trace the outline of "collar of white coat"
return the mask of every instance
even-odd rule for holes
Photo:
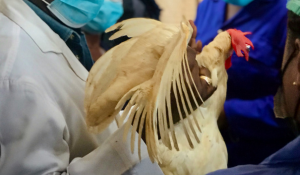
[[[31,37],[41,50],[43,53],[52,52],[59,54],[62,54],[68,62],[70,66],[73,71],[78,77],[84,81],[86,81],[88,74],[87,70],[84,68],[68,47],[62,39],[55,33],[51,29],[45,22],[41,20],[29,6],[22,0],[0,0],[0,12],[16,23],[18,25]]]

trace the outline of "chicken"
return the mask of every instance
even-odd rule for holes
[[[211,72],[212,85],[218,88],[209,99],[205,101],[205,104],[196,109],[191,115],[195,116],[201,125],[202,132],[197,132],[201,140],[201,144],[196,144],[197,143],[195,139],[191,140],[195,143],[195,148],[191,149],[183,134],[177,134],[178,142],[180,151],[171,150],[162,144],[158,145],[159,154],[161,159],[160,167],[161,167],[165,175],[197,175],[206,174],[213,171],[226,168],[227,166],[227,153],[226,146],[218,129],[217,120],[223,108],[226,96],[227,84],[227,74],[226,69],[230,68],[231,64],[231,60],[232,48],[236,51],[237,55],[243,57],[242,50],[245,54],[246,61],[248,58],[248,53],[246,45],[249,45],[253,48],[252,42],[243,36],[250,33],[244,33],[231,29],[221,33],[208,45],[204,47],[202,52],[196,58],[199,66],[203,66],[209,69]],[[175,126],[175,133],[183,133],[183,127]]]
[[[183,175],[202,174],[227,167],[227,152],[225,144],[218,129],[217,122],[218,117],[223,107],[226,95],[227,76],[225,64],[227,58],[226,66],[230,66],[230,56],[234,48],[238,56],[243,56],[242,51],[248,59],[246,44],[253,45],[244,35],[248,34],[233,29],[220,33],[196,58],[199,66],[204,66],[210,70],[212,83],[217,89],[211,97],[201,106],[197,102],[197,98],[202,98],[198,91],[195,95],[191,89],[195,87],[195,83],[184,83],[186,79],[191,79],[191,74],[188,65],[186,49],[192,34],[193,30],[188,21],[184,20],[179,27],[168,25],[149,19],[130,19],[117,24],[107,30],[121,29],[110,38],[114,39],[126,35],[131,39],[115,47],[106,53],[93,67],[88,78],[86,89],[85,107],[87,115],[86,120],[90,131],[101,132],[114,120],[126,101],[130,100],[118,122],[121,126],[126,119],[124,137],[131,131],[131,151],[134,152],[135,130],[139,131],[139,147],[141,140],[142,130],[146,129],[146,142],[149,156],[153,162],[157,161],[165,174]],[[170,97],[171,90],[175,94],[178,112],[181,119],[180,123],[173,124]],[[191,102],[197,105],[197,109],[193,111]],[[187,116],[184,120],[183,116]]]

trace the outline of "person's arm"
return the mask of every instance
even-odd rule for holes
[[[69,133],[68,127],[62,112],[58,104],[54,101],[37,85],[34,82],[21,80],[0,80],[0,92],[1,96],[0,101],[0,143],[1,147],[0,162],[0,174],[31,174],[33,175],[60,174],[81,175],[86,174],[90,175],[107,174],[121,174],[139,163],[139,159],[137,153],[131,154],[130,147],[130,142],[123,142],[123,132],[122,128],[118,130],[105,141],[101,146],[84,157],[80,157],[70,160],[70,150],[72,146],[72,135],[81,133]],[[142,158],[147,158],[147,150],[145,144],[142,142]],[[150,164],[148,170],[159,171],[160,169],[157,164]]]

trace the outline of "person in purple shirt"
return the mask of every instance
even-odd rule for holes
[[[290,0],[287,6],[290,10],[289,12],[288,29],[288,35],[282,67],[282,85],[279,89],[275,97],[275,116],[280,118],[289,117],[293,121],[294,125],[291,125],[294,130],[298,131],[298,137],[281,149],[266,159],[258,165],[244,165],[214,172],[208,175],[281,175],[300,175],[300,138],[299,134],[300,124],[300,63],[300,0]]]
[[[280,71],[286,36],[287,9],[285,7],[287,0],[203,0],[198,7],[197,16],[195,23],[198,29],[197,39],[202,41],[204,46],[213,40],[219,31],[224,31],[230,28],[235,28],[247,32],[253,32],[248,37],[253,42],[255,49],[250,51],[250,60],[248,62],[243,59],[237,59],[235,53],[232,58],[232,66],[228,71],[228,83],[227,98],[224,107],[224,113],[220,116],[219,125],[228,150],[228,167],[245,164],[258,164],[273,153],[277,151],[296,137],[289,127],[289,120],[276,119],[273,110],[273,99],[280,84]]]

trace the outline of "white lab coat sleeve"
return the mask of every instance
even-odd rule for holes
[[[128,136],[126,141],[123,140],[123,134],[124,126],[123,126],[107,139],[103,145],[88,155],[84,157],[73,160],[70,165],[67,172],[71,175],[76,174],[85,174],[94,175],[99,174],[108,175],[122,175],[120,174],[128,175],[132,174],[137,175],[145,175],[149,174],[156,175],[163,175],[162,171],[156,162],[153,164],[150,160],[148,156],[146,145],[142,142],[142,161],[140,162],[138,157],[137,150],[137,144],[138,134],[136,134],[135,150],[134,154],[131,153],[130,148],[130,137],[130,133]]]
[[[123,127],[118,130],[113,134],[99,147],[84,157],[70,160],[70,155],[68,142],[70,135],[65,120],[57,104],[38,88],[33,84],[26,82],[0,79],[0,139],[1,152],[0,157],[0,174],[11,175],[21,174],[40,175],[52,174],[53,175],[65,174],[76,175],[102,175],[119,175],[125,172],[139,163],[137,151],[131,155],[130,146],[130,142],[123,142]],[[142,159],[148,158],[146,146],[143,142],[142,147]],[[149,162],[155,171],[161,171],[157,164],[153,165]],[[134,145],[137,149],[137,140]]]

